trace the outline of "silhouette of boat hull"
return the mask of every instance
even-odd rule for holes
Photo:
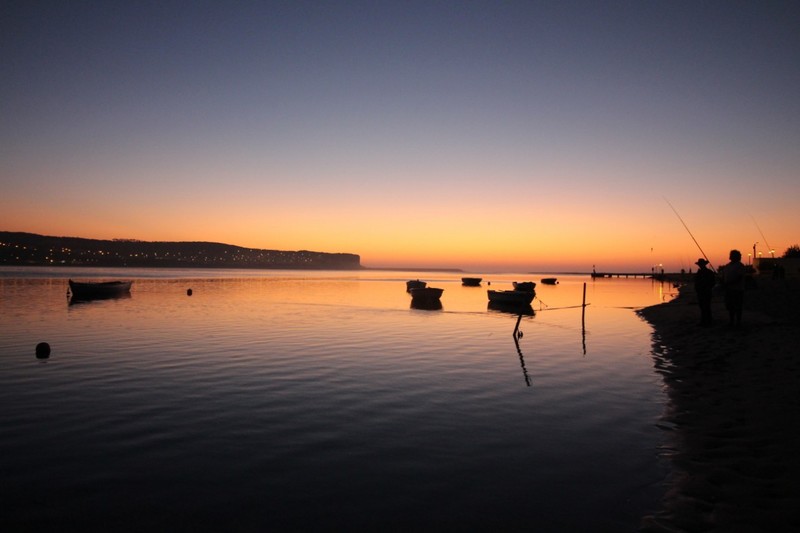
[[[535,296],[535,291],[509,290],[489,290],[487,291],[489,302],[493,303],[509,305],[521,305],[519,306],[530,305]]]
[[[83,282],[77,282],[70,279],[68,281],[71,294],[73,299],[95,299],[114,298],[130,294],[130,290],[132,281]]]
[[[544,278],[540,280],[542,284],[553,285],[559,284],[557,278]]]
[[[465,286],[478,286],[481,284],[482,278],[464,277],[462,279],[462,284]]]
[[[413,288],[409,290],[413,301],[418,303],[423,302],[436,302],[440,299],[444,289],[428,287],[420,287],[416,288]]]

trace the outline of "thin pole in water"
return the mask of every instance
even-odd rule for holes
[[[586,298],[586,282],[584,282],[583,285],[583,291],[582,312],[582,324],[586,323],[585,322],[585,318]]]
[[[586,345],[585,322],[586,297],[586,281],[583,284],[583,292],[582,315],[582,342],[583,354],[586,355]]]

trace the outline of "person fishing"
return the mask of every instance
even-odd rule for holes
[[[743,308],[746,272],[746,268],[741,261],[741,252],[733,248],[729,254],[730,262],[724,266],[722,273],[723,275],[723,285],[725,292],[725,305],[729,315],[729,325],[733,327],[739,327],[741,323]]]
[[[707,327],[712,325],[712,315],[711,308],[712,290],[716,282],[716,277],[713,271],[706,267],[710,262],[704,258],[699,258],[696,262],[698,269],[694,276],[694,284],[701,313],[700,326]]]

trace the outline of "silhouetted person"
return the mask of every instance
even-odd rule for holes
[[[708,262],[705,258],[700,258],[695,264],[699,267],[697,272],[694,275],[694,283],[701,314],[700,326],[710,326],[712,322],[711,306],[712,290],[716,282],[716,277],[713,271],[707,268]]]
[[[725,304],[729,314],[730,325],[737,327],[741,324],[743,306],[746,272],[746,268],[741,261],[741,253],[735,249],[730,251],[729,257],[731,261],[723,268],[723,284],[725,292]]]

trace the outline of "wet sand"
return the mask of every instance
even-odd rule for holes
[[[692,286],[684,287],[675,301],[639,310],[639,314],[654,326],[653,341],[655,367],[662,375],[668,401],[661,424],[667,435],[667,443],[661,454],[670,462],[671,472],[660,508],[656,513],[643,519],[641,530],[648,532],[767,532],[800,531],[800,375],[800,280],[757,279],[757,287],[746,292],[742,327],[730,328],[720,293],[715,293],[712,304],[714,323],[712,327],[699,327],[700,314]]]

